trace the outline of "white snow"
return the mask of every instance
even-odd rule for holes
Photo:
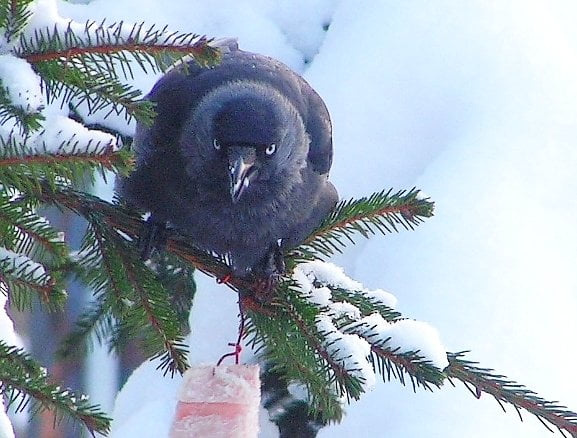
[[[356,291],[360,291],[364,289],[363,285],[359,282],[352,279],[344,273],[344,269],[331,263],[327,263],[319,260],[304,263],[299,265],[299,269],[303,271],[308,276],[322,283],[331,285],[337,288],[339,288]]]
[[[12,321],[6,312],[6,305],[8,297],[6,293],[6,285],[0,281],[0,340],[11,346],[22,346],[22,341],[15,332]],[[4,397],[0,397],[0,437],[5,438],[14,438],[14,430],[5,410]]]
[[[332,293],[330,289],[326,287],[321,287],[319,288],[314,288],[310,289],[310,296],[308,297],[309,301],[315,304],[322,305],[329,305],[331,302]]]
[[[120,392],[116,399],[114,411],[114,420],[110,437],[115,438],[140,437],[146,438],[161,437],[167,437],[174,414],[179,389],[182,382],[182,377],[178,376],[174,378],[164,377],[158,370],[159,361],[150,361],[142,364],[132,374]]]
[[[407,353],[412,352],[429,361],[441,371],[449,365],[445,348],[441,341],[438,331],[428,323],[420,321],[405,319],[394,322],[387,322],[379,313],[374,313],[344,327],[340,330],[347,332],[352,332],[369,339],[371,343],[378,344],[382,342],[384,347],[396,352],[403,353]]]
[[[5,283],[0,282],[0,339],[9,345],[21,347],[22,345],[22,341],[19,336],[15,333],[13,323],[12,321],[6,312],[6,306],[8,299],[7,288]]]
[[[100,131],[86,128],[80,123],[65,116],[56,113],[50,113],[46,120],[42,134],[35,139],[37,150],[42,151],[68,153],[75,150],[100,151],[105,149],[117,147],[116,140],[113,135]]]
[[[0,437],[5,438],[14,438],[14,431],[11,423],[5,411],[4,399],[3,396],[0,400]]]
[[[317,328],[321,333],[325,332],[329,333],[325,341],[330,354],[335,354],[334,358],[338,361],[345,361],[345,368],[355,368],[351,364],[359,363],[363,378],[368,382],[374,382],[374,372],[370,371],[370,377],[365,377],[368,356],[371,346],[382,347],[402,353],[414,352],[441,370],[448,365],[446,350],[436,329],[426,322],[405,319],[390,323],[377,313],[363,317],[359,309],[351,303],[334,301],[329,287],[344,288],[353,291],[362,291],[367,297],[380,298],[379,302],[396,303],[396,298],[383,290],[370,291],[361,284],[349,278],[339,266],[321,261],[314,261],[300,264],[296,267],[293,276],[304,298],[319,307]],[[351,321],[339,329],[332,323],[345,315]],[[367,389],[372,389],[372,384],[367,384]],[[368,345],[369,351],[364,350]]]
[[[573,337],[577,330],[577,231],[575,227],[577,180],[577,119],[577,6],[573,0],[450,1],[375,2],[299,1],[294,4],[264,0],[220,1],[217,7],[205,1],[95,0],[88,5],[58,2],[59,15],[76,19],[144,21],[219,37],[236,35],[242,48],[274,56],[302,73],[325,99],[333,119],[335,155],[331,177],[343,198],[364,196],[384,188],[422,188],[436,203],[435,216],[413,231],[361,241],[333,261],[369,288],[393,290],[401,300],[396,307],[406,316],[426,321],[438,329],[449,351],[473,350],[469,357],[527,385],[541,395],[577,410],[577,387],[571,379],[577,357]],[[434,393],[412,391],[393,382],[380,385],[347,407],[344,422],[322,429],[318,437],[373,436],[471,438],[520,436],[538,438],[548,433],[538,421],[526,413],[522,424],[512,409],[505,415],[491,397],[474,398],[464,388],[447,385]],[[121,437],[162,436],[170,417],[171,401],[178,385],[150,370],[146,379],[129,381],[122,393],[133,405],[117,402],[115,429]],[[193,316],[194,334],[190,341],[195,361],[217,360],[236,335],[236,312],[233,293],[204,280],[199,281],[201,312]],[[147,93],[157,77],[137,73],[134,83]],[[164,392],[143,405],[140,394],[160,385]],[[329,304],[331,297],[324,290],[310,297],[320,304]],[[102,122],[125,127],[122,118],[110,118]],[[141,427],[132,434],[129,423]],[[321,27],[330,19],[327,33]]]
[[[0,54],[0,84],[8,91],[8,95],[12,103],[29,113],[39,111],[45,103],[40,84],[40,79],[34,72],[29,64],[25,60],[9,54]]]
[[[394,309],[397,304],[397,298],[392,294],[381,289],[370,290],[357,281],[352,279],[346,275],[343,268],[331,263],[326,262],[319,260],[299,264],[292,277],[301,285],[304,291],[312,293],[310,300],[318,304],[322,304],[324,300],[330,299],[324,287],[314,287],[313,282],[318,282],[322,284],[352,291],[358,292],[377,303]]]
[[[370,299],[377,303],[388,307],[394,309],[397,305],[397,299],[394,295],[389,292],[379,289],[371,290],[367,289],[363,289],[362,293]]]
[[[1,53],[0,58],[0,80],[14,104],[29,112],[44,114],[43,130],[25,135],[17,129],[15,121],[11,119],[0,127],[0,140],[23,142],[41,152],[48,151],[68,152],[76,148],[82,150],[102,150],[103,146],[116,144],[115,137],[100,131],[86,128],[81,124],[69,118],[67,106],[57,99],[49,105],[45,105],[45,99],[41,92],[42,86],[40,79],[25,60],[17,58],[9,53]],[[37,33],[45,35],[48,28],[53,33],[56,29],[62,38],[67,29],[72,29],[80,40],[94,39],[96,34],[102,34],[104,28],[95,25],[87,28],[84,23],[76,22],[59,14],[57,2],[53,0],[38,0],[30,5],[31,16],[27,26],[22,30],[22,36],[28,40],[35,40]],[[13,39],[10,45],[3,47],[3,51],[13,50],[18,44],[18,39]],[[125,25],[122,32],[128,35],[131,27]],[[101,117],[105,116],[108,110],[102,111]]]
[[[359,336],[354,334],[343,334],[333,323],[330,317],[323,315],[318,315],[316,321],[316,328],[323,337],[324,340],[323,345],[337,364],[353,376],[360,379],[361,385],[364,391],[371,390],[374,386],[376,381],[376,377],[372,367],[367,358],[369,356],[371,348],[370,344]]]
[[[15,269],[23,275],[28,275],[33,280],[37,281],[47,274],[43,265],[22,254],[19,254],[0,246],[0,260],[9,264],[7,269],[13,270]]]

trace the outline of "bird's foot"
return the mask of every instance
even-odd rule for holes
[[[268,302],[274,297],[274,293],[282,278],[282,276],[286,270],[284,259],[279,241],[278,243],[274,244],[253,271],[256,278],[256,298],[263,302]]]
[[[161,250],[165,247],[169,233],[167,227],[166,222],[158,220],[152,214],[147,220],[143,228],[144,228],[138,240],[138,250],[141,260],[145,261],[151,258],[153,250]]]
[[[279,284],[281,280],[282,276],[277,274],[274,274],[267,277],[258,277],[255,281],[255,285],[254,296],[257,301],[261,303],[270,303],[275,296],[276,289]]]

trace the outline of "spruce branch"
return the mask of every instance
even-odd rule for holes
[[[145,350],[150,358],[161,357],[161,367],[166,372],[182,372],[188,367],[186,358],[187,348],[183,341],[179,317],[171,306],[170,297],[151,271],[142,263],[127,236],[107,224],[103,212],[107,212],[117,219],[119,215],[112,205],[86,194],[67,189],[56,190],[48,185],[43,185],[41,196],[44,203],[49,202],[60,208],[68,209],[84,217],[88,222],[88,231],[78,255],[77,270],[98,298],[103,297],[106,308],[101,310],[104,315],[108,310],[117,320],[121,330],[142,339]],[[102,208],[95,208],[91,201]],[[85,327],[89,331],[92,327]]]
[[[35,0],[0,0],[0,29],[4,30],[3,35],[7,42],[10,42],[20,33],[27,23],[31,15],[31,13],[28,7]]]
[[[71,391],[50,383],[45,369],[42,368],[21,349],[9,346],[0,340],[0,393],[6,396],[8,406],[15,405],[18,412],[30,405],[31,411],[36,413],[46,410],[53,411],[57,422],[63,419],[72,419],[84,425],[93,436],[97,433],[106,434],[109,430],[111,420],[100,410],[99,406],[90,403],[87,396],[78,395]]]
[[[15,52],[31,63],[51,61],[66,62],[74,58],[79,58],[87,65],[96,65],[107,66],[105,70],[116,77],[113,71],[113,61],[120,61],[126,78],[132,77],[129,62],[132,58],[146,73],[146,65],[156,72],[163,71],[175,62],[176,58],[191,56],[199,63],[205,65],[217,62],[219,58],[219,50],[211,44],[212,40],[198,34],[169,31],[167,26],[160,28],[154,25],[146,27],[144,23],[129,25],[122,22],[107,24],[103,22],[87,21],[82,30],[74,29],[70,25],[63,31],[57,28],[37,31],[33,37],[20,39],[20,48]]]
[[[74,254],[77,269],[76,274],[93,292],[94,300],[78,318],[73,329],[61,344],[57,356],[66,357],[87,351],[91,349],[95,337],[99,344],[108,343],[110,349],[122,349],[126,344],[128,340],[135,337],[133,328],[121,323],[121,319],[114,316],[123,314],[123,305],[126,301],[126,296],[123,297],[119,277],[111,274],[113,265],[108,258],[101,257],[98,248],[89,247],[95,238],[89,234],[85,240],[82,249]],[[155,274],[155,278],[164,288],[170,303],[170,307],[175,313],[181,334],[188,331],[188,318],[195,290],[195,286],[193,277],[194,269],[171,254],[156,255],[148,265]],[[112,292],[114,298],[108,298]]]
[[[45,218],[40,216],[35,213],[32,206],[28,205],[23,206],[18,203],[12,201],[6,192],[0,192],[0,247],[35,258],[47,259],[48,254],[54,263],[63,263],[68,250],[66,245],[63,241],[61,234],[56,231]]]
[[[86,352],[92,350],[93,344],[93,334],[99,344],[103,344],[110,338],[116,327],[116,321],[108,308],[105,297],[100,296],[86,307],[82,313],[76,320],[73,328],[61,343],[56,353],[56,357],[64,359],[73,356],[81,356]]]
[[[89,21],[83,25],[71,22],[64,28],[56,24],[52,28],[36,29],[31,36],[22,35],[11,53],[29,62],[42,81],[43,92],[48,103],[60,100],[62,107],[66,104],[76,107],[85,104],[89,113],[105,110],[104,118],[114,114],[123,114],[127,120],[135,118],[144,123],[151,123],[154,116],[153,104],[143,99],[140,91],[122,82],[121,78],[133,78],[133,64],[144,71],[163,72],[175,64],[191,57],[204,66],[217,62],[220,56],[219,48],[206,38],[195,34],[172,32],[166,28],[147,27],[142,23],[130,26],[122,22],[109,24]],[[12,104],[0,82],[0,120],[16,119],[23,134],[40,128],[43,117],[38,111],[26,112]]]
[[[315,329],[314,322],[321,309],[303,301],[302,297],[294,289],[292,280],[281,283],[277,298],[268,303],[255,302],[254,292],[259,290],[259,284],[246,279],[232,277],[226,284],[239,293],[247,316],[246,337],[257,352],[264,352],[275,364],[275,370],[286,376],[287,380],[302,382],[309,389],[313,404],[320,412],[321,417],[333,421],[342,415],[342,408],[338,390],[331,390],[338,387],[345,390],[344,395],[360,394],[361,381],[357,378],[349,376],[350,369],[343,368],[322,342],[322,334]],[[337,318],[336,322],[342,333],[356,334],[371,343],[368,358],[377,373],[388,380],[394,378],[404,383],[409,379],[415,388],[432,389],[441,385],[444,377],[460,380],[476,388],[474,393],[487,392],[501,402],[505,401],[520,409],[526,409],[545,422],[551,423],[563,433],[573,434],[577,423],[577,415],[554,403],[543,400],[532,392],[488,370],[474,367],[472,363],[463,360],[461,354],[447,353],[450,363],[449,367],[443,371],[433,366],[416,351],[401,352],[389,346],[386,341],[373,339],[367,331],[372,328],[366,324],[362,327]],[[101,223],[120,231],[130,238],[136,238],[144,222],[128,210],[66,188],[55,191],[43,191],[44,202],[52,202],[79,212],[96,211],[102,215]],[[202,271],[218,279],[230,274],[230,270],[224,261],[196,249],[184,237],[174,234],[168,238],[167,250]],[[404,320],[400,314],[357,291],[348,292],[344,289],[332,286],[331,292],[335,301],[345,299],[358,308],[360,317],[371,315],[371,306],[375,303],[375,311],[385,320],[395,323]],[[294,265],[294,259],[287,261]]]
[[[413,391],[420,387],[432,391],[433,387],[440,388],[445,377],[443,371],[433,365],[425,358],[419,355],[418,351],[405,352],[401,353],[396,349],[392,349],[386,346],[372,345],[370,359],[374,367],[379,373],[385,381],[389,381],[393,378],[399,381],[401,384],[406,385],[406,375],[412,384]]]
[[[522,421],[520,409],[524,409],[535,416],[549,431],[554,432],[550,425],[557,429],[565,437],[567,432],[571,437],[577,437],[577,413],[570,410],[556,402],[548,401],[540,397],[534,392],[502,375],[497,374],[491,369],[478,367],[477,363],[465,359],[465,351],[456,353],[448,353],[450,365],[445,371],[450,383],[453,379],[461,381],[478,399],[483,392],[494,397],[501,407],[505,411],[504,403],[509,403],[514,407]]]
[[[29,152],[25,154],[11,155],[8,154],[9,149],[5,149],[0,156],[0,167],[24,166],[28,167],[37,165],[40,167],[52,166],[70,170],[67,176],[63,171],[60,176],[64,178],[82,173],[86,170],[91,169],[99,173],[104,174],[106,170],[125,175],[132,166],[132,155],[124,149],[118,149],[109,144],[98,144],[94,145],[90,141],[83,149],[77,148],[79,141],[73,144],[72,140],[64,143],[59,147],[59,151],[54,152],[46,151],[40,154],[35,152]]]
[[[99,256],[91,258],[92,262],[100,260],[97,266],[92,266],[92,277],[89,284],[96,287],[98,292],[105,290],[109,308],[123,329],[135,337],[141,337],[147,353],[152,357],[161,357],[161,368],[167,372],[183,372],[188,366],[186,356],[187,350],[184,344],[178,317],[171,305],[168,293],[150,270],[140,261],[134,248],[130,248],[127,239],[114,230],[105,226],[101,215],[94,213],[85,216],[88,221],[91,233],[87,234],[89,242],[93,241]]]
[[[189,332],[189,327],[188,322],[193,301],[194,296],[196,292],[195,275],[195,269],[189,264],[183,261],[179,258],[169,253],[162,253],[155,255],[149,264],[156,276],[156,280],[162,284],[169,294],[172,309],[174,309],[183,332]]]
[[[13,104],[7,89],[3,84],[2,80],[0,80],[0,126],[7,124],[13,119],[21,135],[24,135],[40,129],[45,118],[40,109],[24,108]]]
[[[0,139],[0,179],[4,187],[9,187],[25,193],[37,193],[41,191],[44,184],[53,187],[68,183],[85,184],[88,177],[93,179],[96,172],[105,177],[105,171],[111,171],[121,174],[126,174],[132,167],[133,163],[131,154],[124,148],[118,149],[115,144],[97,142],[90,140],[83,144],[73,136],[52,149],[42,148],[38,149],[14,137],[6,139]]]
[[[57,309],[62,307],[67,297],[66,293],[63,287],[62,278],[57,272],[47,272],[44,266],[24,255],[0,248],[0,284],[1,288],[0,293],[6,293],[13,304],[19,309],[30,308],[34,298],[49,309]]]
[[[319,338],[311,329],[298,318],[294,319],[289,316],[288,312],[269,309],[263,313],[252,308],[246,311],[246,315],[250,318],[246,325],[245,335],[248,340],[247,344],[252,346],[256,351],[263,350],[272,363],[272,371],[281,374],[288,381],[295,381],[305,385],[310,398],[311,408],[325,421],[340,421],[343,414],[342,405],[337,390],[337,382],[353,385],[352,379],[347,379],[348,375],[341,365],[334,361],[320,343]],[[336,375],[340,376],[338,380],[331,376]],[[299,323],[298,327],[295,322]]]
[[[357,308],[362,316],[368,316],[376,312],[377,312],[387,321],[393,322],[402,319],[402,315],[390,307],[385,305],[376,298],[357,290],[348,290],[338,286],[331,285],[330,289],[334,302],[348,302]]]
[[[326,220],[312,233],[298,250],[307,255],[329,256],[337,252],[341,252],[347,243],[354,243],[353,236],[359,234],[366,238],[378,231],[385,235],[399,230],[399,226],[409,230],[420,224],[424,219],[433,216],[434,204],[427,198],[423,198],[420,191],[414,188],[408,191],[403,190],[393,193],[392,189],[375,193],[368,197],[341,201]]]
[[[86,65],[73,59],[65,63],[54,61],[46,61],[35,64],[35,69],[42,79],[43,86],[48,104],[61,98],[62,104],[70,103],[74,106],[85,104],[90,114],[105,109],[109,111],[104,115],[105,119],[111,114],[124,114],[127,121],[134,117],[144,123],[151,123],[154,116],[153,106],[150,102],[142,100],[142,92],[114,78],[109,77]]]

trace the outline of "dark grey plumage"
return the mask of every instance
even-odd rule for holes
[[[147,98],[156,103],[157,116],[152,127],[137,125],[134,143],[137,159],[136,170],[127,178],[119,180],[117,190],[128,202],[151,212],[156,222],[166,222],[191,238],[199,248],[229,256],[236,275],[245,276],[251,272],[268,277],[283,269],[278,251],[299,245],[331,210],[337,202],[337,191],[327,179],[332,160],[331,124],[327,109],[319,96],[304,80],[281,63],[270,58],[234,49],[223,55],[222,62],[215,67],[203,68],[193,62],[170,71],[157,82]]]

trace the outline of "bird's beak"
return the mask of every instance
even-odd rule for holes
[[[256,159],[256,150],[251,147],[241,147],[233,146],[228,148],[228,165],[230,184],[230,193],[232,201],[236,203],[240,198],[244,192],[249,186],[256,173],[256,169],[255,165]]]

